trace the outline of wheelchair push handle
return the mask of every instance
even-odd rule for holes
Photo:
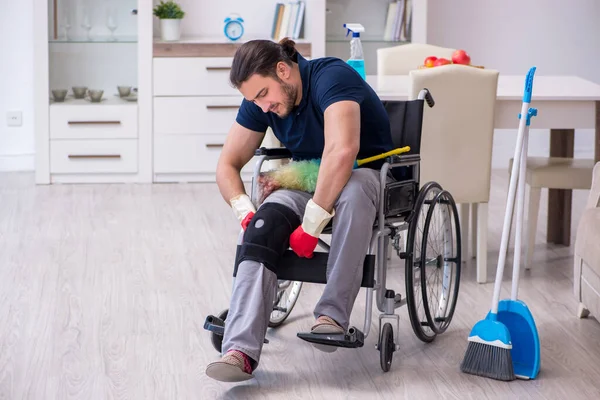
[[[431,109],[435,104],[435,102],[430,92],[426,87],[419,92],[418,99],[421,100],[425,100]]]

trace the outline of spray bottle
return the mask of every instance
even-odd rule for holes
[[[361,76],[364,79],[366,79],[364,56],[363,52],[362,45],[360,38],[360,33],[365,31],[365,29],[361,24],[355,23],[347,23],[343,25],[347,30],[346,37],[352,31],[352,38],[350,42],[350,59],[347,60],[347,63],[353,67]]]

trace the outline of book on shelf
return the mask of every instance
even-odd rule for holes
[[[284,3],[280,2],[276,3],[271,35],[272,40],[278,41],[286,37],[293,39],[298,39],[302,37],[304,33],[304,25],[305,1],[299,0],[295,0]]]
[[[410,40],[410,36],[412,19],[412,0],[397,0],[390,3],[389,2],[384,33],[384,40],[389,41],[405,41]]]

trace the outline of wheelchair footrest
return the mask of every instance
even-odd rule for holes
[[[351,327],[346,334],[329,334],[305,332],[301,332],[297,333],[297,337],[311,343],[315,343],[325,345],[348,348],[358,348],[364,346],[364,333],[354,327]]]
[[[224,321],[217,317],[212,315],[210,315],[206,317],[204,325],[204,329],[212,332],[218,335],[223,336],[224,334]]]
[[[209,331],[216,335],[220,336],[224,336],[224,325],[225,325],[223,320],[213,315],[210,315],[206,317],[204,325],[204,329]],[[263,343],[268,344],[269,340],[265,338]]]

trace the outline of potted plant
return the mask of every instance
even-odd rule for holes
[[[161,1],[153,10],[153,14],[160,19],[161,25],[161,38],[165,41],[172,41],[179,40],[181,33],[180,26],[181,19],[185,16],[185,12],[182,10],[180,5],[173,1],[169,0],[170,1]]]

